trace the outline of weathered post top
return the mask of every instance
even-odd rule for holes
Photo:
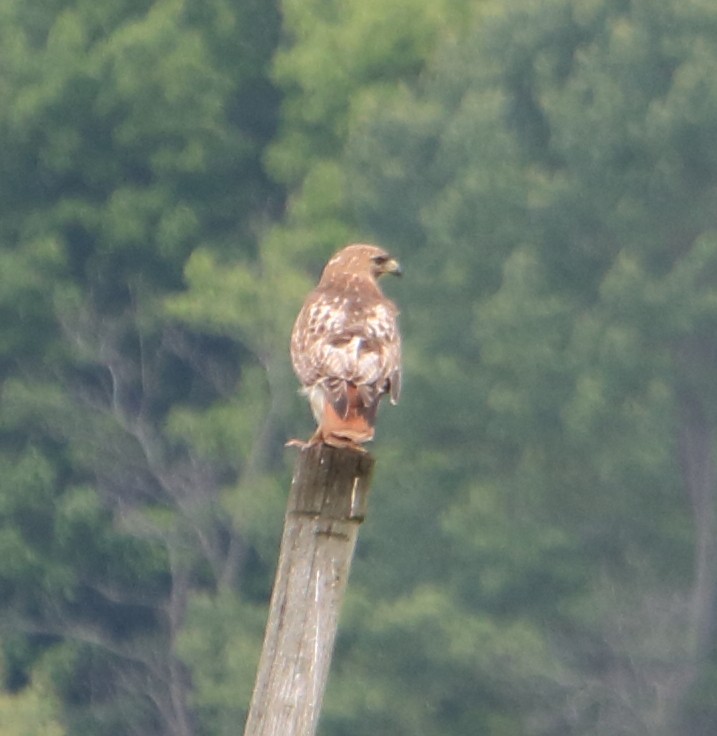
[[[370,454],[319,444],[302,449],[296,464],[286,513],[303,513],[320,516],[324,518],[345,521],[362,521],[366,510],[374,459]]]
[[[359,527],[365,516],[374,460],[368,453],[316,444],[302,449],[297,460],[288,501],[278,563],[263,646],[244,736],[311,736],[315,733],[331,660],[341,604],[345,590]]]

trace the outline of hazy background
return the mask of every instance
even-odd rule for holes
[[[329,254],[350,241],[377,241],[403,261],[405,278],[384,286],[402,308],[406,382],[400,406],[382,409],[376,440],[377,474],[357,553],[320,729],[322,736],[710,736],[717,732],[716,586],[717,582],[717,4],[710,0],[100,0],[3,0],[0,6],[0,736],[228,736],[240,733],[253,682],[294,453],[283,448],[286,438],[311,434],[312,421],[288,364],[288,336],[294,316]]]

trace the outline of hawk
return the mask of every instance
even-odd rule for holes
[[[308,443],[293,440],[289,444],[303,446],[321,443],[363,451],[360,444],[373,439],[376,414],[380,400],[387,394],[393,404],[397,403],[401,386],[401,344],[397,321],[399,309],[381,291],[377,279],[385,273],[401,275],[400,264],[381,248],[372,245],[354,244],[343,248],[327,262],[317,286],[308,296],[296,320],[291,337],[291,356],[294,369],[309,400],[318,428]]]

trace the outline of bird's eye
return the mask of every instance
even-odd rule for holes
[[[373,257],[373,259],[374,263],[378,265],[382,265],[386,263],[388,259],[388,257],[386,256],[380,255]]]

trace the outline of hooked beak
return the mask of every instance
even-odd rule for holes
[[[395,258],[391,258],[384,263],[383,269],[384,273],[388,273],[392,274],[396,276],[401,276],[403,272],[400,264]]]

